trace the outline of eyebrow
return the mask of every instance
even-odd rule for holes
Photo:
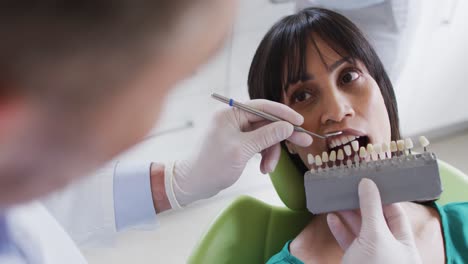
[[[339,60],[335,62],[330,66],[328,67],[328,71],[331,72],[335,70],[337,68],[342,64],[346,62],[351,63],[352,63],[351,58],[347,56],[348,57],[344,57]]]
[[[328,72],[332,72],[333,71],[341,65],[346,62],[353,63],[350,57],[348,56],[346,56],[334,62],[334,63],[327,67]],[[288,85],[294,84],[299,81],[301,81],[303,82],[315,79],[315,76],[307,72],[300,76],[299,80],[295,80],[288,82]]]

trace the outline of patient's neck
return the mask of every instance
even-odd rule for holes
[[[417,234],[421,226],[425,224],[427,220],[439,216],[435,209],[429,210],[428,211],[428,207],[416,203],[410,202],[402,202],[400,204],[408,219],[411,225],[413,232]],[[328,214],[320,214],[314,216],[311,221],[308,225],[304,230],[308,236],[312,236],[322,242],[327,242],[334,243],[335,240],[328,226],[326,218]]]
[[[328,259],[328,262],[339,263],[343,254],[343,252],[336,241],[329,228],[326,219],[326,214],[320,214],[313,217],[311,221],[304,229],[294,240],[290,245],[290,249],[293,254],[303,260],[310,259]],[[336,262],[329,259],[331,256],[336,258]]]
[[[298,257],[302,260],[310,260],[314,259],[329,263],[340,263],[343,255],[343,251],[339,246],[329,228],[326,219],[326,214],[321,214],[313,217],[309,223],[290,245],[290,249],[292,254]],[[422,242],[433,241],[435,236],[428,237],[427,234],[435,234],[439,236],[434,240],[443,242],[440,237],[441,231],[439,226],[440,222],[439,216],[436,210],[432,208],[409,202],[405,202],[400,204],[409,220],[418,248],[423,252],[428,252],[424,248],[444,247],[439,243],[426,245]],[[442,261],[443,259],[443,249],[442,251]]]

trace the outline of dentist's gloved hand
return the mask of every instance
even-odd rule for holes
[[[262,157],[260,168],[262,173],[267,173],[273,171],[279,159],[281,150],[279,142],[286,140],[300,146],[309,146],[312,142],[312,138],[304,133],[295,132],[292,125],[283,121],[271,122],[236,108],[228,108],[219,112],[215,116],[199,151],[191,160],[177,161],[174,166],[173,185],[175,195],[179,204],[183,206],[197,200],[211,197],[236,182],[242,173],[248,161],[257,153],[261,153]],[[273,115],[297,125],[303,125],[303,117],[286,105],[266,100],[252,100],[245,103],[250,106]]]
[[[393,204],[382,207],[380,195],[377,187],[374,182],[368,179],[363,179],[359,185],[359,196],[361,215],[360,217],[356,211],[347,211],[339,212],[340,218],[336,213],[328,214],[327,221],[331,231],[339,244],[345,252],[342,263],[378,263],[382,264],[389,263],[408,263],[415,264],[422,263],[419,253],[415,245],[410,223],[399,204]]]

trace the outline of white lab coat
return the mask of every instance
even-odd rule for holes
[[[33,263],[56,264],[78,264],[87,263],[78,246],[101,244],[110,241],[116,233],[114,212],[113,183],[114,165],[110,165],[99,170],[92,176],[81,180],[60,191],[50,195],[41,201],[34,202],[12,208],[7,211],[9,222],[9,229],[14,239],[30,259]]]
[[[82,254],[70,237],[55,219],[51,215],[43,205],[37,202],[34,202],[29,204],[16,207],[8,211],[8,215],[11,235],[15,238],[15,241],[20,241],[22,248],[31,259],[32,263],[57,264],[83,264],[87,262]]]
[[[103,243],[110,241],[116,232],[114,212],[113,183],[114,165],[110,165],[99,170],[92,176],[79,181],[62,190],[47,197],[40,202],[34,202],[9,209],[7,214],[11,235],[25,253],[30,261],[34,263],[55,264],[78,264],[87,263],[78,246],[83,246],[88,244]]]
[[[91,176],[83,179],[69,186],[65,189],[57,192],[49,196],[42,200],[44,205],[71,237],[79,246],[102,245],[107,245],[113,238],[117,232],[116,228],[114,210],[113,183],[113,177],[115,164],[111,164],[100,169]]]

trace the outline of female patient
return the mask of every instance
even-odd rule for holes
[[[354,24],[341,15],[328,10],[311,8],[285,18],[274,25],[260,43],[251,66],[248,81],[250,97],[254,99],[262,98],[284,103],[303,115],[305,120],[303,126],[307,130],[323,134],[335,131],[343,131],[343,134],[327,141],[317,140],[308,148],[299,147],[288,142],[283,147],[287,148],[294,163],[304,173],[307,169],[307,153],[320,154],[324,151],[336,150],[350,143],[350,137],[359,136],[360,145],[389,143],[400,138],[397,105],[392,85],[375,51]],[[463,218],[468,219],[468,203],[456,203],[440,207],[433,202],[428,205],[406,202],[401,204],[410,221],[417,247],[423,263],[461,263],[468,260],[467,245],[468,228],[463,225]],[[270,259],[268,263],[340,263],[343,253],[329,229],[325,215],[316,215],[297,237],[288,242],[281,251]],[[337,146],[337,141],[342,142]]]

